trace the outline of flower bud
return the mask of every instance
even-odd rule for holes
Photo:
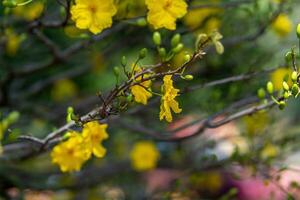
[[[7,119],[10,124],[14,123],[19,119],[20,115],[20,113],[16,111],[11,112],[8,116]]]
[[[293,71],[291,77],[292,81],[295,82],[297,81],[298,75],[296,71]]]
[[[296,33],[299,40],[300,38],[300,24],[298,24],[296,29]]]
[[[184,79],[189,81],[194,79],[193,75],[186,75],[185,74]]]
[[[136,21],[136,25],[141,26],[139,27],[143,27],[147,25],[147,22],[145,18],[140,18]]]
[[[280,110],[283,110],[285,108],[286,104],[284,101],[280,101],[278,105]]]
[[[176,47],[171,50],[175,53],[179,53],[183,48],[185,46],[181,43],[179,43]]]
[[[171,45],[172,47],[176,47],[180,42],[181,38],[181,35],[177,33],[177,34],[174,35],[171,40]]]
[[[291,90],[293,95],[296,96],[299,92],[299,86],[297,84],[293,84],[292,89]]]
[[[153,37],[153,41],[155,45],[160,46],[161,44],[161,37],[160,33],[156,31],[155,33],[154,31]]]
[[[285,54],[285,58],[286,62],[290,62],[292,59],[292,53],[293,52],[289,51]]]
[[[118,66],[115,66],[113,69],[113,71],[116,77],[119,77],[120,74],[120,70]]]
[[[284,90],[287,91],[289,91],[289,86],[286,81],[283,81],[282,85]]]
[[[260,88],[257,93],[257,95],[260,99],[264,99],[266,95],[265,90],[262,88]]]
[[[267,84],[267,90],[269,94],[272,94],[274,92],[274,88],[273,83],[269,81]]]
[[[127,64],[127,60],[125,56],[123,56],[121,60],[121,62],[122,66],[126,66]]]
[[[166,56],[166,49],[164,48],[159,48],[159,51],[158,49],[160,57],[163,58]]]
[[[189,62],[191,58],[192,57],[188,54],[187,53],[184,57],[184,61],[187,62]]]
[[[284,92],[283,97],[284,99],[288,99],[289,97],[289,92],[285,91],[287,92]]]
[[[17,2],[14,0],[3,0],[2,4],[3,6],[13,8],[17,6]]]
[[[147,49],[146,48],[142,48],[144,49],[140,50],[139,57],[139,59],[142,59],[146,57],[147,53]]]
[[[132,102],[133,98],[132,94],[129,94],[126,98],[127,102]]]

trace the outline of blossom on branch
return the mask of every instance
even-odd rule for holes
[[[113,2],[113,0],[102,0],[94,1],[80,0],[76,0],[76,4],[71,7],[71,12],[72,20],[74,20],[77,28],[82,29],[89,29],[92,33],[97,34],[101,32],[106,28],[112,27],[111,26],[113,22],[112,17],[116,14],[117,10]]]

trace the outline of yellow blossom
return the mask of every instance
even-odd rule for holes
[[[131,92],[134,97],[134,100],[138,103],[140,103],[146,105],[148,101],[148,99],[152,97],[151,88],[152,81],[150,80],[148,80],[143,82],[138,85],[135,85],[130,88]],[[142,80],[142,78],[141,76],[134,80],[138,82]],[[140,71],[142,70],[139,69],[135,70],[135,73],[142,72]],[[149,77],[150,76],[146,74],[142,77],[145,78]]]
[[[41,16],[42,13],[44,9],[44,3],[41,1],[37,1],[37,0],[24,6],[19,6],[13,9],[13,14],[16,16],[23,18],[28,21],[32,21],[36,19]]]
[[[53,163],[58,164],[62,172],[66,172],[79,171],[84,162],[89,158],[89,153],[86,148],[84,142],[83,138],[79,133],[75,132],[69,132],[70,136],[68,140],[63,142],[59,144],[54,147],[51,153],[52,161]]]
[[[282,89],[282,83],[283,81],[287,81],[287,82],[291,87],[292,83],[290,76],[292,72],[292,70],[288,68],[278,68],[272,73],[270,79],[271,77],[271,82],[273,83],[274,87],[275,90],[279,90]]]
[[[293,29],[291,20],[290,19],[286,14],[280,14],[275,20],[272,24],[272,27],[275,32],[278,36],[283,37],[287,36],[292,30]]]
[[[149,141],[141,141],[134,144],[133,148],[130,153],[130,157],[132,166],[135,170],[140,171],[150,170],[156,167],[158,159],[159,159],[160,155],[160,154],[156,147],[154,143]]]
[[[76,4],[71,7],[71,12],[72,20],[74,20],[77,28],[82,29],[89,29],[92,33],[96,34],[101,33],[103,29],[111,27],[113,20],[112,22],[112,17],[116,14],[117,10],[114,4],[113,0],[99,0],[95,1],[89,0],[75,0]]]
[[[164,82],[163,87],[163,91],[164,93],[161,101],[160,112],[160,120],[164,119],[164,118],[169,122],[171,122],[173,120],[171,111],[172,109],[175,113],[179,113],[183,110],[179,108],[179,104],[178,103],[175,99],[178,94],[179,90],[173,87],[173,83],[172,76],[170,75],[165,75],[163,79]]]
[[[10,56],[14,56],[17,52],[22,42],[25,38],[25,35],[23,34],[19,35],[15,33],[12,29],[6,29],[5,32],[6,39],[6,43],[5,47],[6,49],[6,53]]]
[[[220,21],[218,18],[214,17],[212,17],[221,12],[223,12],[221,9],[217,8],[202,8],[200,9],[196,9],[189,11],[183,19],[185,25],[189,27],[189,28],[193,30],[199,28],[204,28],[205,32],[208,33],[214,30],[214,29],[218,29],[220,26]]]
[[[63,79],[55,82],[53,87],[51,91],[51,95],[53,100],[59,102],[60,102],[71,99],[72,98],[77,95],[78,90],[77,86],[72,80],[68,79]]]
[[[183,0],[146,0],[145,2],[149,11],[147,17],[148,22],[152,25],[153,25],[155,29],[163,28],[163,27],[167,29],[174,30],[176,29],[176,21],[178,18],[182,18],[187,12],[187,5],[185,1]]]
[[[106,151],[106,149],[101,145],[102,141],[108,138],[108,133],[106,132],[107,126],[107,124],[99,124],[98,122],[94,121],[93,122],[89,122],[85,124],[82,133],[82,135],[87,148],[88,148],[91,155],[91,153],[93,154],[97,157],[102,157],[105,155]]]
[[[273,158],[275,157],[280,153],[278,147],[270,143],[267,143],[263,148],[260,155],[263,159]]]
[[[259,112],[252,115],[246,116],[243,119],[244,123],[245,123],[247,134],[250,136],[254,136],[254,135],[262,133],[267,126],[269,121],[269,117],[267,113],[265,112]]]

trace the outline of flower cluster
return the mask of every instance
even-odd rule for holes
[[[150,76],[147,74],[146,74],[142,77],[140,76],[133,81],[142,83],[132,86],[130,89],[133,96],[134,96],[134,100],[138,103],[144,104],[145,106],[148,102],[148,99],[152,97],[151,88],[152,81],[150,80],[146,81],[141,82],[143,80],[142,79],[142,78],[146,78]],[[134,74],[141,72],[141,69],[139,68],[135,70]]]
[[[106,131],[107,124],[100,124],[94,120],[93,122],[89,122],[84,125],[83,129],[81,134],[77,132],[73,131],[74,132],[69,132],[65,135],[69,138],[67,140],[59,144],[54,147],[51,153],[52,161],[53,163],[58,164],[62,172],[66,172],[79,171],[82,165],[93,155],[100,158],[104,156],[107,150],[102,146],[101,142],[109,137]]]
[[[155,144],[149,141],[142,141],[135,143],[131,151],[130,156],[131,160],[131,164],[134,169],[138,171],[143,171],[150,170],[156,167],[158,159],[159,159],[160,155],[160,154],[155,145]]]
[[[171,122],[173,118],[172,115],[171,111],[176,112],[174,113],[179,113],[183,110],[179,108],[179,104],[178,103],[175,99],[178,95],[179,90],[175,88],[174,89],[172,77],[171,75],[167,75],[163,77],[164,84],[162,88],[164,94],[161,100],[160,113],[160,120],[164,119],[164,118],[169,122]]]
[[[113,0],[100,0],[96,1],[80,0],[76,0],[74,5],[71,8],[71,13],[72,19],[75,23],[76,27],[80,29],[89,29],[92,33],[97,34],[101,32],[105,29],[111,27],[113,20],[112,18],[117,14],[117,5],[115,5]],[[156,29],[163,28],[174,30],[176,29],[176,20],[183,17],[187,12],[187,3],[183,0],[145,0],[145,3],[149,11],[147,17],[148,22]]]

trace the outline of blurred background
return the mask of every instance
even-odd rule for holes
[[[178,99],[183,110],[170,124],[159,120],[159,102],[155,98],[146,106],[132,102],[126,110],[107,119],[109,138],[102,143],[107,150],[105,157],[100,159],[94,158],[88,161],[78,173],[62,173],[56,165],[52,164],[49,154],[51,150],[40,152],[32,141],[21,140],[19,136],[26,135],[42,138],[54,130],[66,124],[67,107],[73,106],[76,114],[82,116],[102,104],[96,93],[100,92],[104,94],[114,88],[116,80],[113,68],[120,65],[122,55],[126,56],[129,63],[134,63],[140,50],[144,47],[148,49],[148,56],[141,61],[141,65],[149,65],[159,63],[159,58],[152,40],[153,28],[145,24],[139,24],[139,20],[146,15],[147,9],[143,0],[117,0],[118,13],[114,17],[114,25],[97,36],[76,28],[72,19],[61,25],[60,23],[66,14],[63,8],[64,1],[35,0],[28,4],[15,8],[0,7],[0,140],[1,144],[0,167],[0,199],[25,199],[29,200],[68,199],[170,199],[178,200],[213,199],[267,200],[300,199],[300,148],[299,104],[297,99],[289,101],[284,111],[275,107],[244,116],[215,128],[207,128],[200,133],[195,134],[203,125],[203,119],[212,116],[216,121],[224,119],[229,114],[258,104],[257,91],[269,81],[273,82],[275,91],[282,89],[282,81],[290,75],[293,69],[290,63],[285,61],[285,54],[294,46],[297,52],[299,41],[296,35],[296,28],[300,20],[300,1],[293,0],[188,0],[189,12],[177,22],[177,29],[173,31],[161,29],[162,43],[169,49],[171,38],[178,32],[185,47],[169,62],[172,69],[181,66],[184,62],[184,55],[194,53],[195,41],[199,33],[210,33],[216,29],[224,36],[221,41],[225,48],[224,54],[218,55],[213,48],[206,49],[207,55],[188,68],[188,72],[194,76],[193,81],[176,80],[173,84],[183,92]],[[204,84],[228,78],[233,77],[232,81],[205,87]],[[150,162],[148,170],[139,169],[138,165],[144,162]],[[172,140],[161,140],[154,135],[167,136],[172,133]],[[132,155],[140,150],[147,159],[136,158]],[[159,90],[160,84],[153,82],[153,90]]]

